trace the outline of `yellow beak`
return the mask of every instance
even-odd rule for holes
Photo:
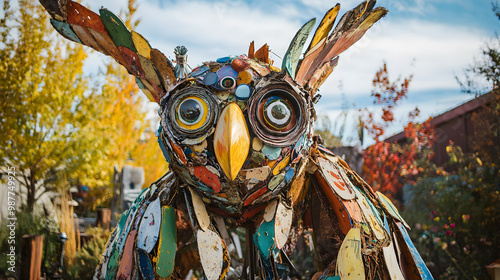
[[[250,144],[250,138],[245,118],[239,106],[235,103],[229,103],[224,109],[217,123],[214,138],[214,151],[219,164],[224,172],[230,180],[234,180],[242,167],[248,155]]]

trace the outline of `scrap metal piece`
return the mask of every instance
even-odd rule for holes
[[[151,55],[151,60],[154,66],[158,71],[160,75],[164,87],[167,92],[175,86],[176,80],[176,76],[174,71],[174,67],[172,64],[161,51],[153,48],[150,53]]]
[[[176,57],[176,65],[174,69],[175,74],[177,78],[178,79],[182,79],[188,76],[189,72],[191,72],[192,71],[190,67],[187,63],[187,53],[188,51],[186,47],[182,46],[178,46],[174,49],[174,53]]]
[[[288,166],[288,165],[290,161],[290,155],[288,155],[283,159],[280,162],[274,166],[273,171],[273,175],[277,175],[279,173]]]
[[[262,147],[262,151],[269,160],[276,160],[281,154],[281,148],[279,147],[275,147],[267,145],[265,145]]]
[[[264,221],[269,222],[273,220],[276,214],[278,202],[278,199],[273,199],[275,200],[270,201],[266,207],[264,211],[264,216],[263,214]]]
[[[177,232],[176,223],[176,212],[174,208],[170,206],[162,206],[162,219],[159,238],[158,252],[157,255],[156,271],[159,276],[166,278],[170,276],[173,272],[174,268],[177,245],[176,232]]]
[[[433,277],[419,253],[412,241],[406,229],[400,222],[396,222],[397,227],[396,234],[400,236],[397,238],[404,239],[400,242],[405,242],[407,246],[407,250],[402,250],[408,255],[408,249],[411,254],[412,259],[413,259],[415,264],[418,268],[417,272],[419,273],[422,280],[433,280]]]
[[[300,56],[301,56],[304,44],[305,44],[310,33],[315,24],[316,20],[317,19],[313,18],[303,25],[297,32],[291,42],[284,56],[282,64],[282,69],[286,71],[290,76],[293,80],[295,77],[296,71]]]
[[[377,191],[378,199],[381,204],[388,214],[389,214],[394,218],[399,221],[403,223],[406,228],[411,229],[410,227],[402,217],[397,209],[392,203],[389,198],[388,198],[383,194],[381,192]]]
[[[99,15],[83,6],[77,2],[72,1],[68,1],[67,7],[68,11],[67,22],[73,25],[78,25],[84,27],[103,33],[107,33],[106,29]]]
[[[101,8],[99,12],[101,19],[109,35],[117,47],[123,47],[128,49],[137,54],[137,50],[132,39],[131,33],[120,18],[107,9]]]
[[[364,263],[363,262],[361,250],[362,250],[360,228],[352,228],[345,237],[338,255],[336,270],[341,279],[365,279]]]
[[[69,23],[60,21],[54,19],[50,19],[50,21],[53,27],[64,37],[72,41],[82,44],[81,40],[79,38],[74,32],[71,27]]]
[[[339,172],[332,161],[319,157],[318,162],[320,173],[328,183],[333,190],[344,200],[351,200],[355,198],[355,194],[346,183],[341,176]]]
[[[158,240],[158,235],[160,230],[161,222],[161,207],[160,198],[158,197],[150,203],[147,208],[141,220],[140,224],[136,243],[138,248],[144,250],[148,253],[150,253],[156,244]]]
[[[275,222],[275,232],[276,246],[278,249],[282,249],[286,243],[288,239],[290,232],[293,216],[293,208],[285,203],[282,199],[278,204],[276,209]]]
[[[385,245],[384,243],[388,241],[384,230],[382,227],[375,218],[374,214],[371,208],[363,194],[361,194],[355,187],[354,190],[356,194],[356,200],[362,212],[363,216],[365,220],[368,224],[369,225],[372,232],[378,241]]]
[[[398,280],[403,280],[405,279],[401,271],[395,251],[394,244],[394,242],[390,242],[389,246],[383,247],[382,247],[385,264],[386,267],[391,279]]]
[[[132,271],[133,262],[134,250],[133,248],[137,232],[136,228],[130,232],[130,233],[127,238],[124,249],[123,254],[120,260],[120,265],[118,269],[117,275],[119,279],[125,279],[130,278]]]
[[[156,277],[154,277],[153,267],[150,260],[147,252],[141,249],[137,249],[138,257],[138,264],[141,275],[144,280],[152,280]]]
[[[210,225],[211,221],[207,211],[204,203],[201,198],[196,191],[195,191],[190,187],[188,187],[191,195],[192,203],[197,221],[198,221],[198,224],[203,231],[206,231]]]
[[[266,180],[271,172],[271,168],[268,166],[263,166],[261,167],[250,169],[245,170],[245,179],[248,180],[253,178],[259,180],[259,181],[263,181]]]
[[[126,68],[129,72],[133,72],[132,71],[130,67],[123,57],[121,53],[118,49],[117,47],[107,33],[101,32],[98,31],[93,29],[89,29],[90,32],[94,38],[103,49],[120,64]]]
[[[90,32],[86,27],[74,24],[71,24],[71,26],[76,35],[77,35],[84,45],[91,47],[96,50],[103,53],[103,54],[108,55],[108,54],[105,49],[101,48],[101,47],[94,38]]]
[[[268,260],[275,243],[275,223],[274,219],[269,222],[264,221],[258,228],[256,232],[255,232],[253,236],[254,242],[259,252],[264,259]]]
[[[206,231],[199,229],[196,233],[196,238],[198,246],[198,249],[203,270],[207,280],[218,280],[223,272],[224,258],[224,252],[225,246],[224,242],[220,236],[212,229],[208,228]]]
[[[151,59],[151,47],[148,41],[140,34],[134,31],[131,31],[131,37],[138,54],[149,60]]]
[[[40,0],[41,3],[45,9],[51,16],[53,18],[60,21],[64,21],[68,18],[67,11],[67,0]]]

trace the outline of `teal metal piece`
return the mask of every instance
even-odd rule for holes
[[[269,160],[277,160],[281,153],[281,148],[279,147],[273,147],[268,145],[264,145],[262,149],[262,151]]]
[[[135,53],[137,53],[137,50],[133,42],[132,37],[130,32],[120,18],[115,15],[111,12],[106,9],[100,9],[99,12],[103,23],[107,30],[109,35],[116,46],[120,46],[125,47],[129,49]]]
[[[311,31],[315,24],[316,20],[317,19],[313,18],[303,25],[296,34],[291,42],[287,51],[285,54],[282,64],[282,69],[287,71],[287,72],[293,80],[296,74],[296,70],[300,57],[302,53],[303,47]]]
[[[65,22],[62,22],[54,19],[50,19],[50,21],[53,27],[63,36],[73,41],[78,43],[83,44],[79,38],[74,32],[71,27],[69,23]]]
[[[275,219],[269,222],[263,222],[259,227],[253,236],[255,245],[264,259],[266,260],[269,258],[271,250],[274,246],[275,242],[275,230],[274,232],[275,224]]]

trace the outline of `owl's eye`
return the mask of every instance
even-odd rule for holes
[[[285,84],[273,84],[263,88],[253,95],[249,103],[249,121],[255,134],[264,142],[273,146],[284,146],[292,144],[302,135],[305,130],[308,116],[305,110],[305,99],[293,89]]]
[[[291,105],[285,100],[280,97],[270,97],[265,103],[263,109],[263,115],[267,125],[268,125],[275,129],[280,130],[286,128],[292,119],[291,115],[293,111]]]
[[[200,124],[202,125],[207,115],[207,106],[204,100],[200,98],[196,97],[187,97],[182,101],[181,101],[177,108],[177,115],[176,117],[179,122],[180,126],[187,129],[193,129],[198,128]]]
[[[197,139],[202,136],[208,134],[213,126],[218,113],[217,104],[211,92],[204,88],[196,86],[189,86],[172,95],[170,100],[169,100],[162,116],[162,122],[174,132],[173,136],[182,139],[186,138],[191,139]]]

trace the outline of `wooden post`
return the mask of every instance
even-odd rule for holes
[[[111,221],[111,210],[108,208],[100,208],[95,211],[97,211],[96,226],[99,227],[107,229],[109,229]]]
[[[43,251],[43,235],[23,235],[22,238],[22,242],[21,257],[20,261],[21,265],[21,275],[20,279],[33,280],[39,280],[41,277],[42,251]]]

